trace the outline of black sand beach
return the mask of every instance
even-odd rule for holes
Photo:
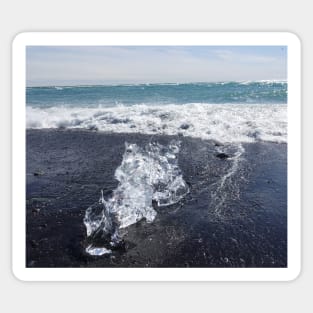
[[[155,208],[158,213],[154,222],[149,224],[144,220],[129,227],[124,239],[124,247],[116,250],[111,255],[91,256],[84,252],[87,244],[85,227],[83,221],[86,209],[98,200],[103,188],[105,198],[109,196],[119,183],[114,178],[115,169],[121,164],[125,141],[143,146],[151,140],[166,144],[174,137],[168,136],[152,136],[137,134],[116,134],[85,130],[61,130],[43,129],[39,130],[27,130],[27,178],[26,221],[27,227],[26,242],[26,267],[287,267],[287,145],[262,142],[243,144],[244,151],[238,160],[234,159],[239,147],[222,145],[211,141],[177,136],[182,143],[178,158],[183,175],[190,188],[190,192],[180,203],[167,207]]]

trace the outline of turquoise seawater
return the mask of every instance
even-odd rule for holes
[[[69,107],[109,107],[117,105],[124,105],[128,106],[138,104],[154,105],[171,104],[201,103],[220,104],[226,103],[243,104],[269,104],[276,103],[278,104],[287,103],[287,82],[281,81],[249,81],[247,82],[229,82],[207,83],[165,84],[112,85],[90,86],[59,86],[37,87],[27,87],[26,92],[26,102],[28,106],[40,108],[45,108],[62,106]]]

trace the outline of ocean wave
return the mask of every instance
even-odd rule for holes
[[[27,128],[80,128],[119,133],[137,133],[150,134],[179,135],[214,140],[222,142],[254,142],[258,141],[287,142],[287,104],[222,104],[190,103],[182,105],[173,104],[165,105],[147,105],[119,106],[103,108],[72,108],[61,107],[39,108],[27,107]]]
[[[245,81],[233,82],[236,83],[243,85],[258,84],[262,85],[277,84],[283,84],[281,85],[287,84],[287,81],[285,80],[259,80],[255,81],[247,80],[249,81]]]
[[[287,84],[287,80],[279,79],[273,79],[271,80],[257,80],[235,81],[223,81],[201,82],[150,82],[142,83],[144,82],[136,83],[115,83],[109,84],[111,83],[85,84],[62,85],[32,86],[27,86],[28,89],[47,88],[56,89],[63,88],[61,89],[72,88],[83,88],[106,87],[131,87],[152,86],[150,87],[157,86],[198,86],[210,86],[219,85],[236,84],[240,85],[261,84]]]

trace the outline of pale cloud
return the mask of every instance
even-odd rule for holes
[[[117,47],[27,47],[27,84],[57,84],[61,82],[81,83],[90,81],[95,83],[128,82],[181,82],[204,81],[249,80],[274,79],[286,79],[286,54],[274,51],[270,53],[263,47],[260,52],[256,48],[210,47]]]
[[[236,61],[240,63],[263,63],[261,64],[267,63],[271,63],[278,62],[282,61],[279,58],[270,56],[254,55],[243,55],[239,53],[234,53],[233,51],[225,50],[216,50],[214,52],[217,58],[218,58],[225,61]]]

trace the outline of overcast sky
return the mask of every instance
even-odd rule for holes
[[[132,83],[177,82],[239,81],[248,80],[266,80],[271,79],[283,80],[287,79],[287,48],[279,46],[159,46],[47,46],[27,46],[27,85],[58,85],[91,84]]]

